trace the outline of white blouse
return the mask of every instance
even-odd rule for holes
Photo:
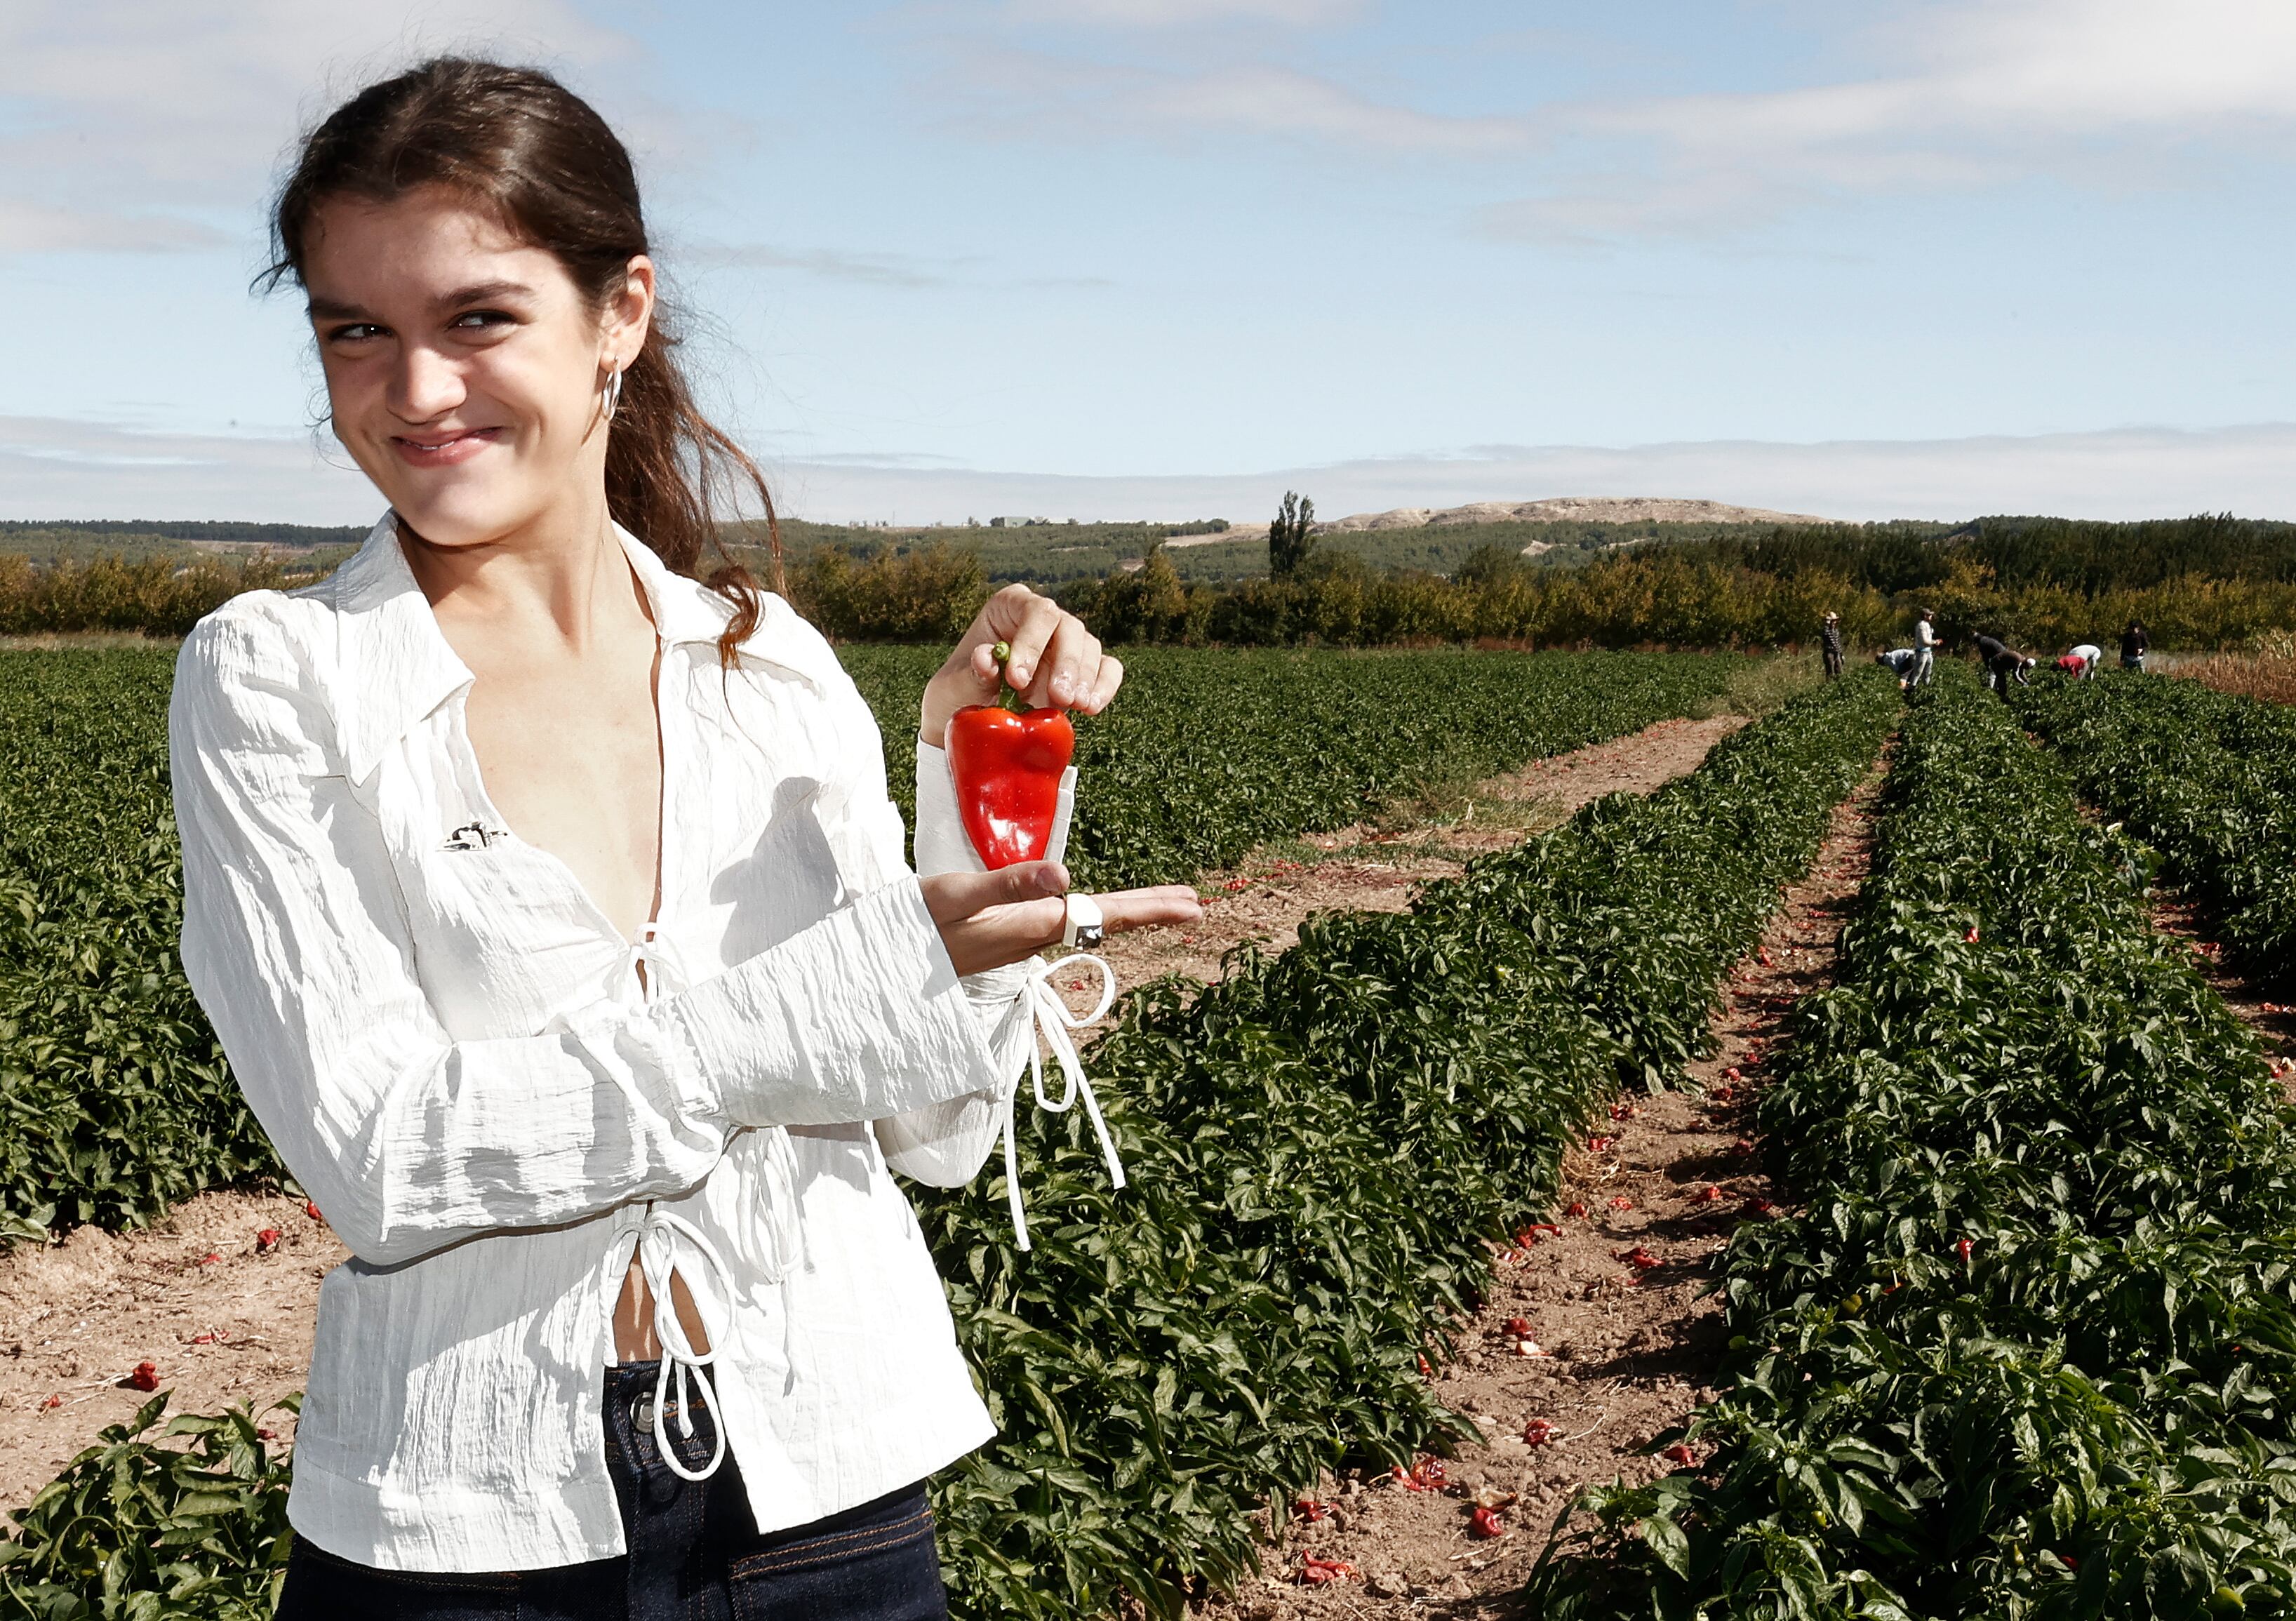
[[[183,964],[258,1119],[354,1257],[324,1279],[288,1511],[295,1530],[325,1551],[377,1568],[439,1572],[551,1568],[625,1551],[599,1412],[614,1303],[635,1251],[654,1282],[667,1363],[706,1379],[761,1531],[801,1525],[922,1478],[995,1433],[961,1355],[934,1264],[889,1168],[947,1186],[970,1179],[994,1145],[1031,1043],[1029,964],[959,980],[906,862],[875,720],[823,638],[775,596],[730,675],[718,662],[727,605],[618,529],[658,626],[663,788],[660,914],[637,943],[622,938],[562,861],[520,839],[488,800],[463,720],[471,675],[439,628],[386,515],[352,560],[316,587],[239,596],[198,624],[181,650],[169,731],[186,883]],[[919,749],[921,861],[971,865],[939,749]],[[713,1353],[688,1355],[662,1284],[674,1265],[691,1290]]]

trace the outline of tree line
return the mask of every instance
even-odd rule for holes
[[[2168,522],[2106,525],[2036,518],[1988,518],[1941,535],[1930,524],[1775,528],[1616,550],[1575,569],[1538,568],[1512,544],[1482,544],[1449,574],[1376,567],[1314,535],[1311,502],[1292,499],[1271,533],[1271,574],[1236,581],[1184,577],[1160,543],[1136,566],[1058,584],[1054,594],[1110,643],[1373,646],[1480,643],[1525,646],[1777,648],[1812,643],[1824,613],[1838,611],[1851,645],[1877,648],[1906,641],[1918,611],[1931,608],[1949,646],[1986,632],[2034,651],[2110,640],[2131,619],[2144,623],[2155,646],[2197,651],[2254,651],[2296,629],[2296,525],[2205,516]],[[104,561],[42,568],[0,554],[0,634],[115,630],[176,636],[238,591],[306,584],[316,574],[278,559]],[[797,607],[835,640],[860,642],[944,642],[962,629],[992,587],[979,551],[938,540],[866,555],[818,544],[793,561],[789,592]]]

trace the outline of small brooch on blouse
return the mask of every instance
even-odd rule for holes
[[[462,851],[485,848],[496,839],[506,836],[503,830],[489,830],[476,821],[454,831],[441,848],[451,851]]]

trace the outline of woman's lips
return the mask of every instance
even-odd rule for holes
[[[391,436],[390,444],[402,461],[416,468],[433,468],[457,465],[472,458],[498,439],[504,430],[489,427],[447,433]]]

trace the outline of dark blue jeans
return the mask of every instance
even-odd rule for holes
[[[732,1456],[706,1482],[686,1482],[662,1462],[650,1426],[641,1427],[632,1409],[654,1390],[656,1364],[648,1361],[608,1369],[605,1395],[606,1455],[616,1486],[628,1552],[624,1557],[539,1571],[457,1574],[380,1571],[337,1558],[299,1540],[293,1550],[277,1615],[282,1621],[942,1621],[947,1615],[925,1494],[922,1484],[799,1528],[758,1534]],[[674,1412],[664,1426],[688,1470],[705,1465],[715,1445],[714,1418],[696,1401],[692,1437],[680,1435]]]

